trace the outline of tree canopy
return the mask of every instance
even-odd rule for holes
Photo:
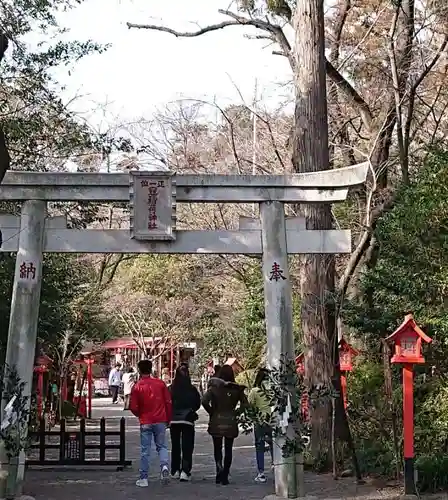
[[[369,341],[376,344],[402,322],[405,313],[409,311],[413,313],[417,321],[435,341],[431,350],[434,354],[438,354],[438,363],[444,362],[443,352],[447,344],[448,326],[446,311],[446,294],[448,282],[448,186],[448,155],[445,150],[437,149],[430,152],[423,165],[416,173],[409,186],[404,186],[398,191],[394,208],[379,220],[375,234],[378,244],[379,255],[375,266],[364,271],[360,278],[359,295],[348,302],[346,310],[348,322],[359,332],[366,335]]]

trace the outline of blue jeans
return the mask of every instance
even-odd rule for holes
[[[273,459],[273,449],[272,430],[269,426],[265,425],[255,425],[254,433],[255,435],[255,440],[256,456],[258,472],[260,473],[264,473],[265,464],[265,460],[266,442],[269,446],[270,453],[271,455],[271,459]]]
[[[141,451],[140,478],[143,479],[147,479],[148,475],[151,451],[152,439],[154,438],[156,449],[159,455],[160,463],[160,468],[168,467],[169,462],[168,449],[166,435],[166,423],[159,423],[157,424],[140,425]]]

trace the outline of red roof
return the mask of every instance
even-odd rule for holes
[[[104,349],[114,349],[130,347],[135,346],[135,342],[130,338],[121,338],[117,339],[112,339],[103,343],[101,347]]]
[[[394,340],[398,337],[409,328],[413,330],[417,336],[424,340],[425,342],[430,343],[432,342],[432,339],[424,333],[421,329],[416,323],[414,319],[412,314],[407,314],[403,322],[393,333],[386,338],[386,341],[390,341]]]
[[[352,355],[357,356],[359,353],[359,351],[357,350],[342,337],[339,342],[339,349],[341,349],[343,351],[347,351],[351,353]]]
[[[52,364],[53,362],[53,360],[48,356],[44,354],[39,356],[38,356],[36,360],[36,365],[40,365],[39,366],[43,365],[47,366]]]
[[[133,349],[137,349],[138,347],[136,343],[132,338],[128,337],[125,337],[117,339],[112,339],[101,345],[102,349],[121,349],[126,348]],[[166,342],[160,342],[161,338],[146,337],[143,339],[146,347],[153,347],[155,339],[157,347],[162,348],[166,347]]]

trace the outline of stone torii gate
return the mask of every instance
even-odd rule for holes
[[[0,215],[0,225],[3,235],[2,252],[17,252],[6,359],[8,366],[15,366],[22,381],[26,383],[25,396],[30,396],[35,350],[42,272],[43,253],[89,253],[238,254],[261,255],[264,282],[268,361],[270,368],[278,367],[282,356],[294,360],[291,289],[288,265],[288,254],[336,253],[351,253],[351,234],[349,230],[307,230],[304,219],[285,216],[284,203],[333,203],[346,200],[349,188],[365,183],[369,163],[363,163],[349,167],[313,173],[286,175],[243,176],[233,175],[176,175],[162,171],[133,171],[126,173],[47,173],[9,171],[0,187],[0,200],[23,202],[21,216]],[[198,203],[259,203],[260,219],[241,217],[238,231],[175,230],[176,204],[181,202]],[[47,217],[47,202],[129,202],[131,215],[129,230],[67,229],[64,217]],[[281,498],[304,497],[302,467],[296,467],[295,457],[285,460],[281,455],[281,441],[274,448],[275,475],[276,495]],[[23,481],[23,469],[18,479]]]

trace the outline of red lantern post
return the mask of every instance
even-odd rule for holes
[[[394,342],[395,350],[391,362],[397,364],[401,364],[403,368],[403,406],[404,450],[404,468],[405,490],[405,495],[415,495],[416,491],[414,477],[414,418],[413,395],[413,364],[423,364],[425,361],[422,355],[422,340],[429,344],[432,340],[416,324],[412,314],[408,314],[405,318],[404,322],[385,340]]]
[[[44,384],[43,385],[44,378],[44,374],[48,369],[44,366],[34,366],[34,372],[37,373],[38,378],[37,383],[37,412],[39,420],[42,419],[43,413],[43,396],[44,388],[43,390]]]
[[[339,355],[341,378],[341,387],[343,398],[344,403],[344,407],[347,408],[347,372],[353,371],[353,358],[357,356],[360,353],[355,349],[348,343],[342,338],[339,343]]]
[[[44,387],[44,374],[48,371],[48,367],[52,361],[48,356],[43,355],[38,357],[36,361],[36,365],[33,370],[38,375],[37,386],[37,410],[39,421],[43,416],[43,409]]]
[[[85,360],[85,362],[87,366],[87,373],[88,395],[88,408],[87,415],[90,420],[92,417],[92,399],[93,387],[93,383],[92,364],[94,363],[94,359],[90,357]]]
[[[308,392],[304,391],[301,397],[301,406],[302,418],[304,421],[308,421],[310,416],[309,407],[309,401]],[[300,353],[295,359],[296,367],[296,373],[303,377],[305,373],[304,357],[304,353]]]
[[[305,372],[304,359],[304,353],[300,353],[295,359],[296,367],[296,371],[298,374],[303,376]]]

